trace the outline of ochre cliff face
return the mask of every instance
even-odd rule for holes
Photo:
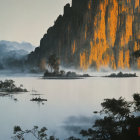
[[[49,55],[53,53],[57,54],[60,58],[61,64],[67,66],[74,66],[77,68],[86,69],[91,68],[95,68],[98,70],[102,67],[109,67],[115,70],[119,68],[123,69],[128,68],[134,67],[140,69],[140,59],[134,60],[133,57],[133,53],[138,50],[140,50],[140,0],[78,0],[72,0],[72,8],[70,5],[66,5],[64,9],[64,16],[59,16],[55,23],[55,25],[48,30],[47,34],[45,34],[41,41],[40,47],[28,57],[31,59],[34,57],[38,57],[37,66],[40,63],[44,62],[44,58],[48,58]]]
[[[89,55],[87,55],[85,60],[85,52],[80,53],[80,67],[84,69],[90,67],[90,65],[94,62],[96,65],[97,69],[98,69],[103,66],[108,66],[112,68],[113,69],[120,68],[124,69],[125,68],[130,68],[132,52],[140,49],[139,43],[140,45],[140,16],[140,11],[139,0],[105,0],[99,2],[96,13],[93,20],[93,38],[90,37],[90,51]],[[92,9],[92,6],[94,9],[94,1],[90,0],[88,4],[89,14]],[[139,68],[140,66],[139,67],[140,60],[137,60],[137,68]],[[137,28],[134,32],[133,28]],[[84,31],[87,32],[87,30]]]

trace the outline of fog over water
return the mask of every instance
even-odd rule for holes
[[[11,79],[15,81],[17,85],[23,84],[25,88],[27,88],[30,92],[22,94],[17,94],[12,97],[6,96],[4,97],[0,97],[0,140],[9,140],[12,135],[12,130],[15,125],[20,125],[24,129],[29,129],[36,125],[41,127],[46,126],[48,129],[48,135],[54,135],[62,139],[66,138],[71,135],[75,135],[77,133],[83,128],[87,128],[92,126],[95,119],[100,116],[94,116],[93,111],[97,111],[101,109],[100,103],[102,102],[104,98],[119,98],[120,96],[124,97],[128,100],[132,100],[132,94],[140,91],[140,87],[139,85],[140,81],[140,77],[134,78],[112,78],[94,77],[82,79],[72,80],[45,80],[40,77],[43,75],[29,75],[19,74],[15,75],[11,74],[8,75],[1,72],[0,76],[0,80]],[[44,105],[40,103],[32,102],[29,100],[33,97],[38,97],[40,96],[32,96],[34,89],[36,94],[41,94],[40,97],[48,100],[47,102],[44,102]],[[98,76],[102,75],[106,75],[109,73],[103,73],[99,72]],[[14,102],[13,98],[17,98],[18,101]],[[98,74],[96,73],[92,73],[93,76]],[[136,74],[140,76],[140,71]]]

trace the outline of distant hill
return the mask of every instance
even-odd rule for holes
[[[7,50],[23,50],[27,52],[30,52],[34,50],[35,48],[36,47],[31,44],[27,42],[21,42],[23,43],[15,42],[14,42],[2,40],[0,42],[0,47],[5,46]]]
[[[31,45],[30,43],[24,42],[20,43],[16,42],[6,41],[2,40],[1,42],[0,40],[0,69],[7,69],[17,67],[17,68],[21,66],[22,64],[20,63],[24,62],[27,57],[28,54],[35,49],[35,46]]]

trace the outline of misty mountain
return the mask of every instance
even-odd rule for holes
[[[36,47],[31,44],[27,42],[21,42],[23,43],[15,42],[14,42],[2,40],[0,42],[0,47],[5,46],[3,47],[7,47],[4,49],[13,50],[23,50],[29,52],[33,51],[35,48]]]
[[[0,42],[0,69],[7,69],[17,67],[21,65],[22,65],[22,64],[25,60],[26,59],[28,54],[32,51],[33,51],[35,47],[29,43],[25,42],[20,43],[16,42],[5,41],[3,40],[1,41]]]

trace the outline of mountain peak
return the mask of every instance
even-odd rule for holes
[[[135,60],[132,55],[135,51],[140,50],[140,0],[100,0],[96,1],[88,0],[72,0],[72,7],[69,3],[64,8],[64,15],[58,17],[56,21],[54,26],[48,29],[48,31],[41,40],[40,47],[36,49],[33,53],[29,55],[29,61],[35,60],[34,65],[39,66],[42,60],[46,59],[47,60],[49,56],[54,53],[60,57],[61,65],[66,66],[73,66],[77,68],[85,69],[92,68],[100,69],[102,67],[109,67],[113,69],[121,68],[122,69],[134,67],[140,69],[140,59]]]

